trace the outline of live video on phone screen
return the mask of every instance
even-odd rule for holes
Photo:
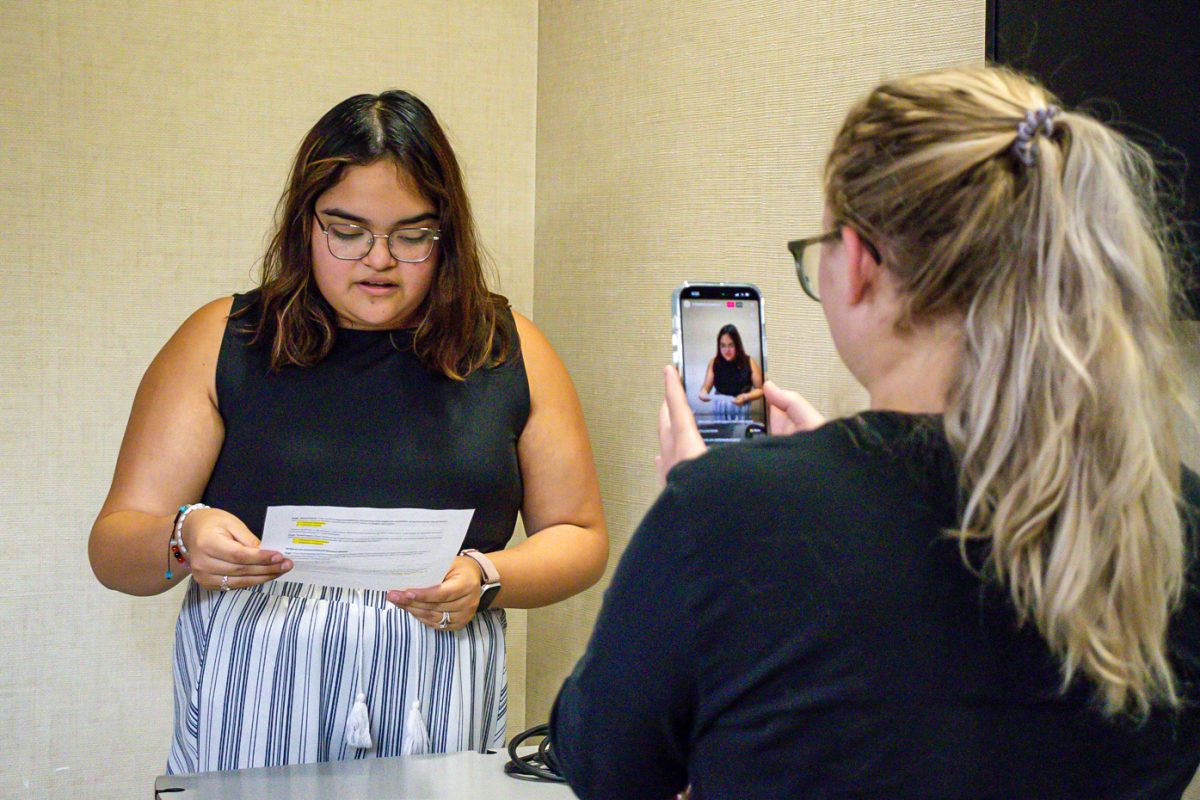
[[[741,351],[756,364],[761,375],[762,363],[759,304],[757,300],[691,299],[685,297],[681,302],[680,312],[684,381],[688,400],[698,423],[726,421],[751,421],[765,424],[765,402],[761,399],[738,406],[735,402],[735,395],[720,392],[717,385],[708,387],[707,400],[700,398],[711,364],[715,375],[726,375],[724,388],[728,393],[738,389],[749,392],[744,383],[746,361],[740,364],[739,342]],[[727,363],[719,366],[718,359],[725,359]],[[740,376],[731,384],[731,376]],[[726,345],[722,354],[722,342]]]

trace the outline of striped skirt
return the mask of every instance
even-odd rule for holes
[[[733,421],[748,420],[750,416],[750,403],[739,406],[734,403],[734,396],[713,393],[711,397],[713,408],[713,417],[720,421]]]
[[[174,665],[174,736],[166,768],[169,774],[411,754],[414,740],[429,752],[500,749],[504,743],[507,694],[503,610],[481,612],[461,631],[437,631],[386,601],[384,591],[357,591],[275,580],[252,588],[227,592],[209,591],[190,581],[177,623]],[[346,720],[359,692],[366,696],[372,745],[361,749],[346,742]]]

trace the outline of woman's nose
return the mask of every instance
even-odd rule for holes
[[[388,237],[384,236],[377,236],[373,239],[371,248],[362,260],[366,265],[376,270],[382,270],[388,268],[396,261],[390,251]]]

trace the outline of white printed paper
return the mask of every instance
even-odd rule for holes
[[[267,508],[262,541],[262,548],[278,551],[293,562],[294,568],[283,576],[283,580],[359,589],[384,590],[427,587],[440,584],[462,545],[475,510],[386,509],[313,506],[272,506]]]

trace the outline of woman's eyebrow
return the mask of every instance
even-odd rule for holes
[[[329,216],[335,216],[364,226],[368,225],[369,221],[360,216],[338,208],[321,209],[323,213]],[[394,228],[429,219],[437,219],[437,215],[433,211],[429,211],[414,216],[397,220],[389,227]]]

